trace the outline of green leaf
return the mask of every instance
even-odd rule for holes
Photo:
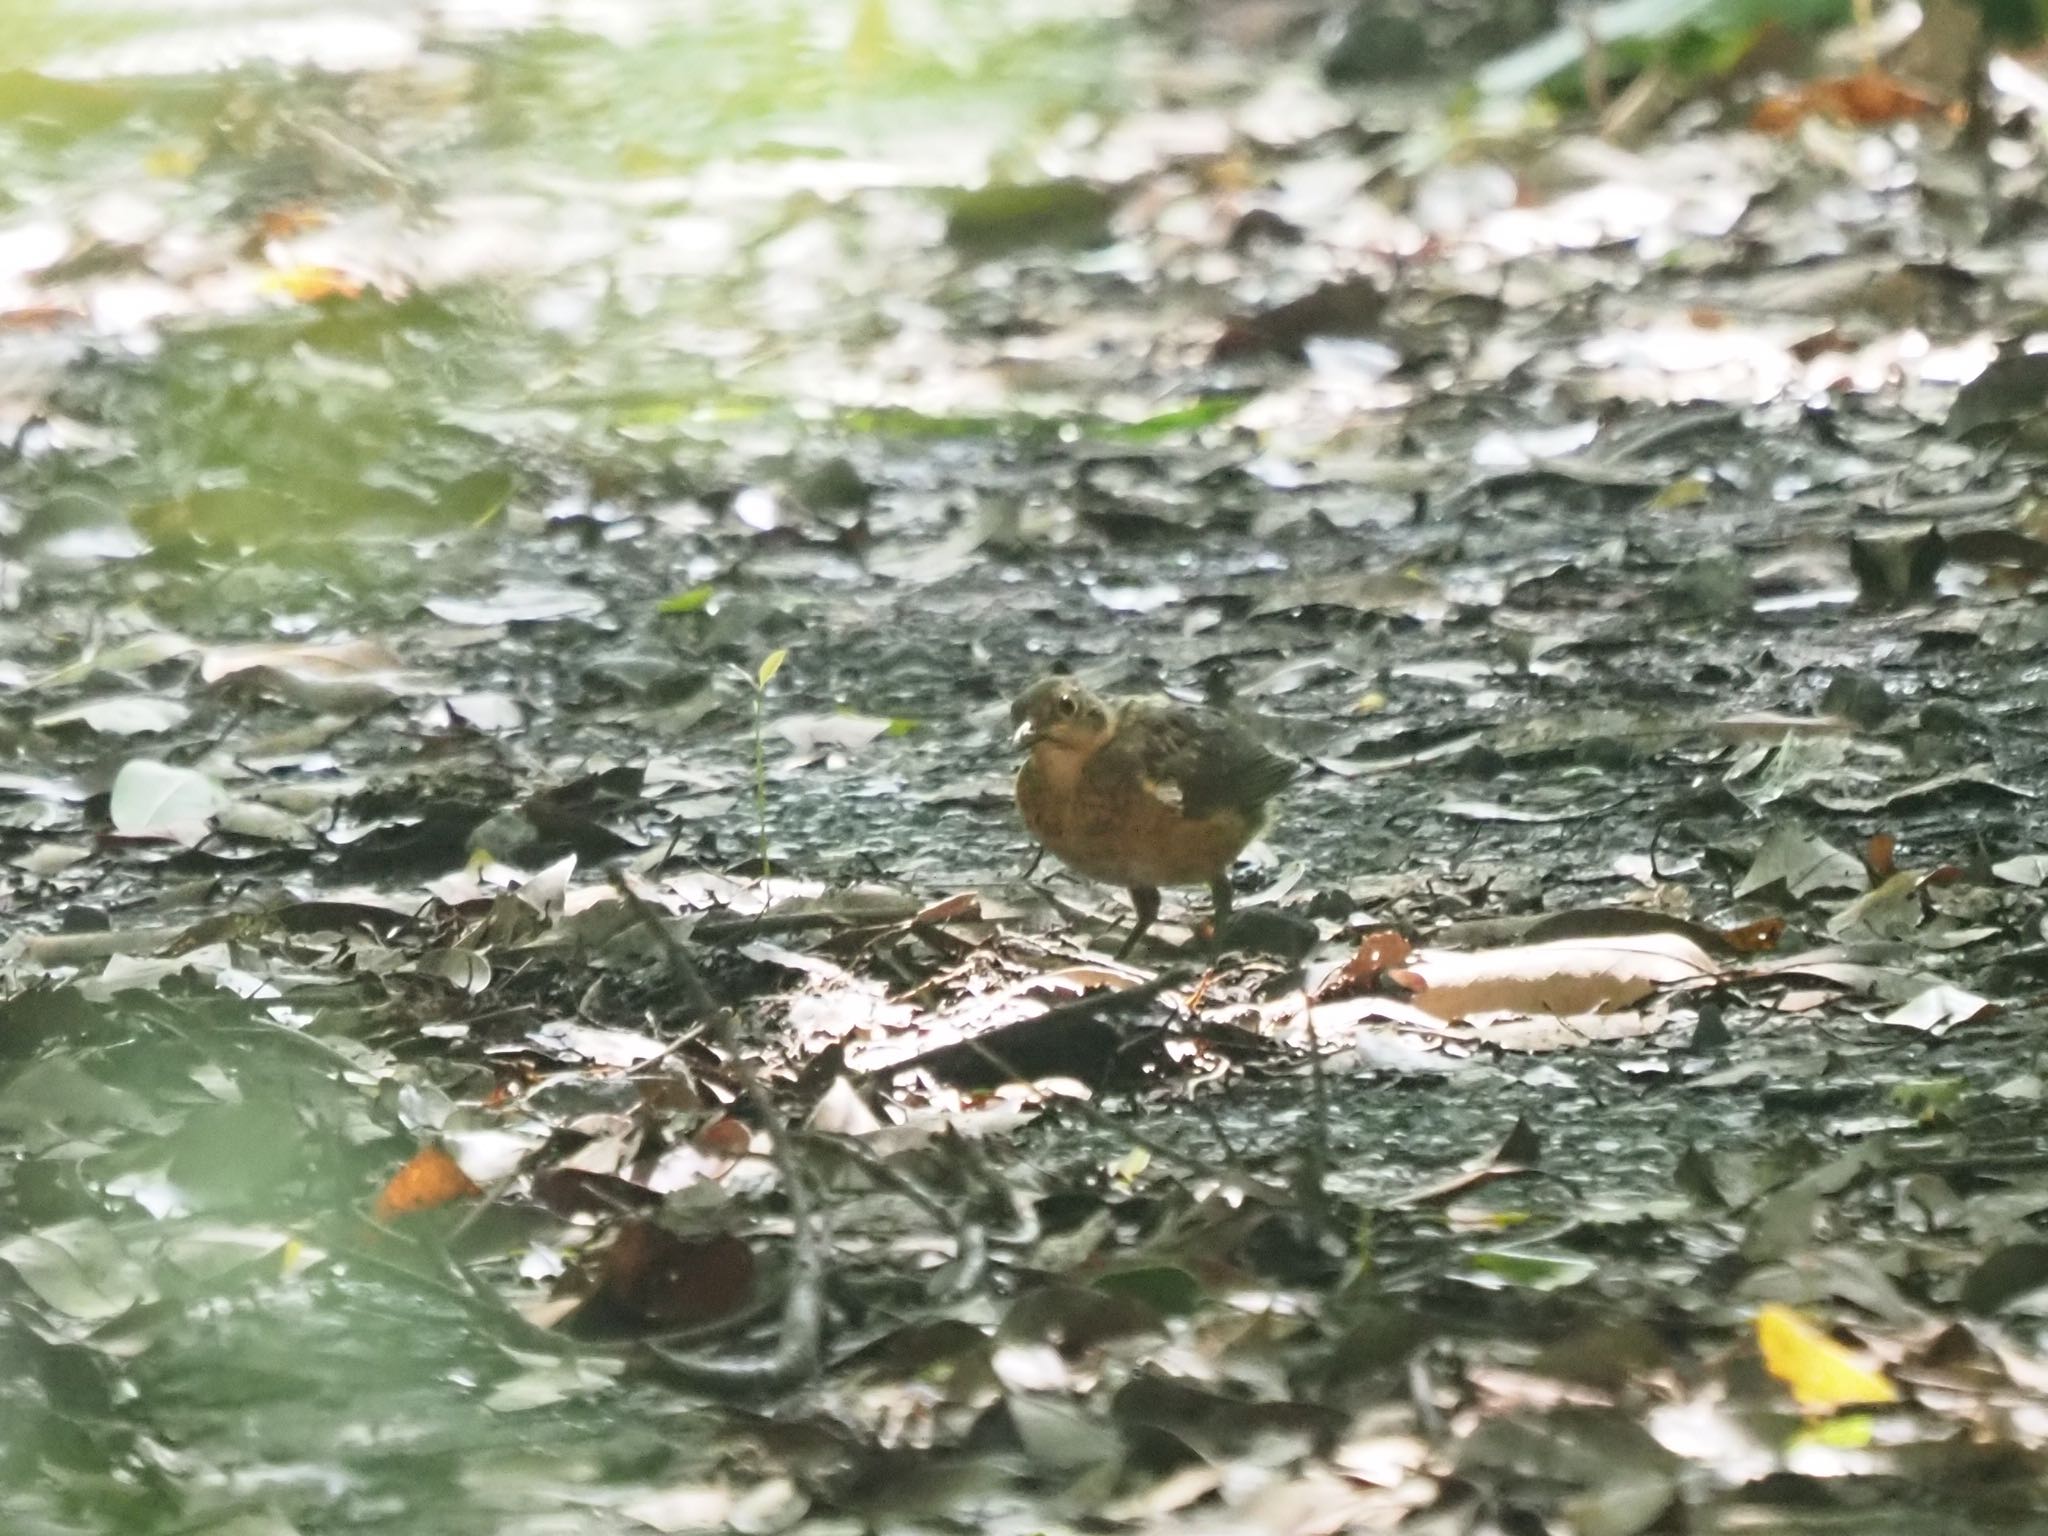
[[[1509,1286],[1540,1291],[1556,1290],[1580,1283],[1595,1273],[1598,1267],[1590,1259],[1574,1254],[1496,1250],[1472,1255],[1467,1260],[1468,1267]]]
[[[658,606],[658,612],[665,614],[683,614],[697,612],[705,609],[715,594],[715,588],[709,584],[701,584],[663,600]]]
[[[779,672],[787,659],[788,651],[785,647],[772,652],[762,661],[757,675],[756,686],[765,690],[766,686]]]
[[[1107,439],[1137,442],[1145,442],[1181,433],[1188,433],[1228,418],[1242,408],[1251,397],[1250,391],[1214,393],[1185,405],[1136,421],[1108,424],[1101,433]]]
[[[1185,1315],[1194,1311],[1205,1297],[1200,1282],[1190,1271],[1178,1266],[1160,1264],[1115,1270],[1096,1276],[1092,1288],[1105,1293],[1137,1301],[1166,1316]]]

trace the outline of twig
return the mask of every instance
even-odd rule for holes
[[[352,1244],[345,1253],[345,1262],[373,1268],[451,1301],[486,1324],[510,1345],[562,1355],[574,1355],[592,1352],[587,1344],[566,1338],[530,1322],[493,1290],[478,1283],[445,1249],[433,1247],[388,1226],[378,1225],[370,1229],[383,1239],[405,1241],[414,1253],[433,1262],[439,1273],[430,1273],[374,1250],[368,1243]]]
[[[1327,1076],[1318,1034],[1313,1019],[1312,1003],[1304,987],[1302,1016],[1307,1038],[1311,1087],[1311,1126],[1307,1144],[1303,1150],[1299,1181],[1303,1204],[1313,1231],[1320,1236],[1328,1230],[1328,1204],[1325,1190],[1330,1161],[1330,1105]]]
[[[801,932],[805,930],[875,926],[885,927],[910,920],[920,908],[906,900],[900,915],[822,910],[783,912],[765,911],[751,916],[702,918],[691,929],[691,937],[701,942],[714,943],[733,938],[753,938],[764,934]]]
[[[771,1140],[770,1153],[786,1193],[792,1224],[792,1260],[776,1348],[764,1354],[734,1357],[682,1353],[650,1341],[641,1348],[663,1376],[686,1387],[712,1391],[774,1392],[815,1377],[821,1365],[824,1318],[825,1249],[830,1236],[806,1174],[797,1156],[794,1137],[743,1048],[732,1011],[718,1006],[689,952],[666,927],[661,915],[615,872],[611,883],[637,919],[649,927],[666,954],[671,973],[680,981],[692,1009],[711,1023],[714,1035]]]
[[[1231,1184],[1282,1208],[1294,1204],[1297,1197],[1290,1191],[1234,1168],[1219,1168],[1210,1161],[1165,1145],[1109,1116],[1087,1099],[1062,1095],[1057,1101],[1063,1108],[1069,1108],[1097,1128],[1135,1145],[1153,1156],[1203,1176]],[[1025,1080],[1022,1074],[996,1051],[972,1039],[963,1043],[1017,1081]]]
[[[812,1132],[806,1134],[806,1141],[829,1150],[849,1160],[869,1176],[904,1195],[944,1225],[954,1239],[958,1269],[942,1292],[947,1298],[965,1295],[980,1283],[988,1264],[988,1242],[985,1229],[957,1206],[950,1205],[909,1174],[848,1137]]]

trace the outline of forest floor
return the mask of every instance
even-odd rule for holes
[[[1932,120],[1756,133],[1742,104],[1702,99],[1623,149],[1513,96],[1327,85],[1288,7],[1118,8],[1052,0],[992,6],[621,6],[531,31],[396,9],[344,23],[277,5],[24,26],[0,67],[0,869],[0,1510],[7,1535],[518,1536],[621,1531],[1415,1533],[2048,1531],[2048,1124],[2041,1101],[2048,871],[2048,522],[2039,499],[2042,130],[2011,72],[1989,149]],[[1305,766],[1234,875],[1241,921],[1221,956],[1201,946],[1202,896],[1172,891],[1151,944],[1112,962],[1128,898],[1031,859],[1010,799],[1009,698],[1054,665],[1105,690],[1224,700]]]

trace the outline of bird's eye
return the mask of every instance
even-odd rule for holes
[[[1065,695],[1060,697],[1058,704],[1058,711],[1063,716],[1071,716],[1075,714],[1078,706],[1075,697],[1071,695]]]

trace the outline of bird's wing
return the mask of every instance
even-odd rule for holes
[[[1125,706],[1119,715],[1117,731],[1104,752],[1115,752],[1134,770],[1149,793],[1191,818],[1200,818],[1226,808],[1255,813],[1295,775],[1296,764],[1266,748],[1248,729],[1220,712],[1141,700]]]

